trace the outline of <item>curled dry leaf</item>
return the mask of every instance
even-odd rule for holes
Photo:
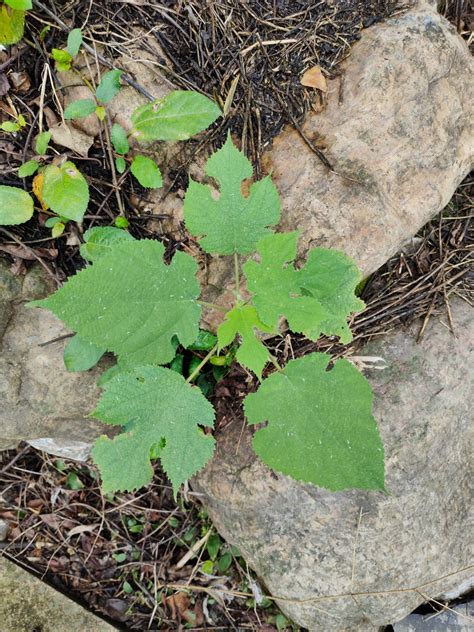
[[[49,129],[51,136],[53,142],[74,151],[81,156],[87,157],[89,150],[95,140],[89,135],[67,123],[62,123]]]
[[[301,84],[304,86],[309,87],[320,90],[323,92],[327,92],[327,83],[326,79],[321,70],[320,66],[317,65],[312,67],[305,71],[301,78]]]

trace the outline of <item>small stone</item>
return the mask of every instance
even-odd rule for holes
[[[10,529],[10,523],[2,519],[0,519],[0,542],[2,542],[6,540],[8,536]]]

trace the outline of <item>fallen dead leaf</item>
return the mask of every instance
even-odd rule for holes
[[[51,132],[53,142],[74,151],[81,156],[87,157],[90,149],[94,141],[93,138],[82,131],[66,123],[62,123],[56,126],[50,127],[49,131]]]
[[[166,606],[170,609],[172,618],[175,620],[181,618],[194,626],[198,626],[202,624],[204,620],[202,608],[198,602],[192,610],[189,596],[183,592],[178,592],[166,598],[165,601]]]
[[[34,250],[23,245],[3,244],[5,245],[0,245],[0,250],[15,257],[28,261],[32,261],[36,260],[38,256],[45,259],[54,260],[57,256],[58,252],[56,249],[38,248]]]
[[[13,72],[9,74],[9,78],[14,88],[18,93],[23,94],[27,93],[31,87],[31,81],[29,76],[26,72],[23,71],[19,72]]]
[[[0,97],[5,95],[9,92],[10,88],[10,87],[7,76],[3,73],[0,73]]]
[[[75,535],[77,535],[92,531],[101,525],[97,524],[87,525],[78,525],[73,528],[68,532],[67,537],[69,538]]]
[[[326,79],[321,70],[320,66],[317,65],[312,67],[305,71],[301,78],[301,84],[304,86],[309,87],[320,90],[323,92],[327,92],[327,83]]]

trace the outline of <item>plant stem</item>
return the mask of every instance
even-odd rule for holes
[[[225,312],[229,311],[225,307],[218,305],[214,303],[208,302],[201,300],[197,300],[196,302],[200,305],[209,309],[211,309],[219,311]]]
[[[193,379],[197,376],[202,368],[216,352],[218,347],[217,343],[208,353],[203,359],[200,363],[188,377],[186,380],[187,383],[191,383]]]
[[[240,300],[240,282],[239,267],[238,254],[234,252],[234,263],[235,283],[236,287],[235,291],[238,299],[239,298]]]
[[[274,365],[278,372],[284,371],[283,370],[283,369],[279,364],[277,360],[273,355],[269,353],[271,363]]]

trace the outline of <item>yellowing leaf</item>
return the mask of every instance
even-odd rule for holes
[[[72,162],[68,161],[60,166],[52,164],[47,167],[44,172],[44,178],[42,190],[42,196],[46,204],[56,213],[61,216],[74,221],[81,222],[89,201],[89,190],[87,182],[83,176]]]
[[[49,206],[45,202],[43,196],[44,173],[42,172],[37,174],[33,180],[32,187],[33,192],[36,197],[45,211],[49,209]]]
[[[25,14],[25,10],[16,10],[4,4],[0,6],[0,45],[10,45],[18,42],[23,36],[24,30]]]

